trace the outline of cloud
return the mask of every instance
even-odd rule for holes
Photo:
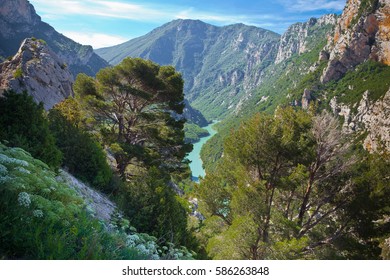
[[[212,13],[189,7],[185,7],[166,4],[156,5],[147,4],[147,0],[142,4],[133,4],[121,1],[95,0],[55,0],[30,0],[34,5],[39,6],[41,12],[44,13],[44,18],[55,18],[61,16],[80,15],[96,16],[117,19],[126,19],[136,21],[161,23],[169,21],[173,19],[196,19],[221,24],[243,23],[253,25],[259,25],[259,22],[267,21],[267,24],[275,20],[275,15],[258,15],[254,16],[250,15],[224,14]]]
[[[120,44],[129,40],[129,38],[126,38],[118,36],[108,34],[96,33],[87,33],[71,31],[62,31],[61,33],[75,41],[84,45],[92,45],[94,49],[106,47]]]
[[[333,1],[325,0],[279,0],[279,1],[288,11],[293,12],[309,12],[322,10],[333,11],[339,11],[343,9],[345,5],[346,1],[344,0],[331,0]]]
[[[149,8],[145,5],[132,4],[118,1],[86,0],[80,1],[82,0],[32,0],[31,2],[35,5],[40,7],[40,10],[45,13],[45,17],[53,15],[82,15],[97,16],[111,18],[129,19],[143,21],[149,21],[154,18],[160,18],[168,16],[163,10]]]

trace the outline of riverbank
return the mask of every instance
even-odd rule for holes
[[[192,180],[196,182],[199,182],[199,177],[204,177],[206,174],[204,169],[203,168],[203,163],[201,159],[200,154],[202,147],[210,138],[214,136],[217,132],[216,130],[212,128],[215,123],[217,122],[213,122],[206,127],[203,127],[203,129],[207,130],[209,134],[208,136],[203,137],[202,136],[198,142],[193,144],[193,148],[192,152],[186,157],[191,161],[190,166],[190,167],[192,174]]]

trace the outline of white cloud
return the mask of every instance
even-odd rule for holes
[[[326,0],[279,0],[279,1],[288,11],[295,12],[308,12],[322,10],[335,11],[339,11],[343,9],[346,3],[346,0],[330,0],[332,1]]]
[[[94,49],[100,48],[117,45],[127,41],[130,38],[126,38],[118,36],[106,34],[98,33],[86,33],[70,31],[63,31],[62,33],[73,40],[84,45],[92,45]]]
[[[224,14],[212,13],[191,8],[184,8],[180,6],[176,6],[164,4],[160,6],[153,5],[153,8],[147,4],[131,4],[126,2],[102,0],[55,0],[30,0],[34,5],[39,6],[40,11],[44,13],[44,18],[54,18],[59,16],[76,15],[84,15],[105,17],[109,18],[126,19],[144,22],[151,22],[160,23],[169,21],[176,18],[185,19],[197,19],[221,24],[244,23],[254,25],[259,25],[258,22],[275,20],[275,15],[261,15],[255,16],[228,14]]]

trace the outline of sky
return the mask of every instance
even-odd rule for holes
[[[95,49],[119,44],[129,40],[146,34],[156,28],[170,21],[177,19],[198,19],[217,26],[222,26],[237,23],[242,23],[268,29],[280,34],[284,33],[291,24],[298,22],[304,22],[313,17],[317,17],[329,13],[341,14],[347,0],[165,0],[161,1],[153,0],[29,0],[43,20],[48,23],[61,33],[78,42],[87,45],[92,45]]]

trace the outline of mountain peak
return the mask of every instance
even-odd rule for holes
[[[53,52],[43,40],[38,40],[34,38],[28,38],[23,41],[17,54],[12,59],[0,64],[0,90],[12,89],[17,92],[27,91],[34,99],[38,103],[43,102],[45,109],[48,110],[67,97],[73,95],[72,84],[74,80],[72,74],[69,72],[67,64]]]

